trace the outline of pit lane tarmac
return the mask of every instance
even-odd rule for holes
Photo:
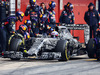
[[[69,61],[65,62],[60,62],[57,60],[34,60],[33,58],[27,59],[22,59],[19,61],[11,61],[11,60],[6,58],[4,59],[5,58],[0,58],[0,75],[100,75],[100,62],[95,59],[90,59],[86,56],[88,55],[82,55],[84,56],[79,56],[71,58]]]

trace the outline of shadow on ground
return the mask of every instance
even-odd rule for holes
[[[10,62],[14,61],[12,62],[47,62],[45,63],[49,62],[50,64],[50,62],[54,63],[59,61],[57,60],[47,60],[39,59],[29,58],[18,60],[11,60],[8,58],[2,58],[5,59],[1,61],[6,61]],[[88,57],[86,56],[82,56],[84,57],[77,56],[79,57],[71,57],[69,61],[72,60],[70,61],[77,60],[83,60],[84,59],[85,60],[86,59],[87,61]],[[60,62],[61,62],[61,61],[60,60]],[[64,61],[63,60],[63,62],[64,62]],[[66,61],[65,60],[65,62],[66,62]]]

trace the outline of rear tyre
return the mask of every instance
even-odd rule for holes
[[[68,49],[68,44],[66,40],[59,40],[57,43],[55,50],[57,52],[61,52],[61,59],[60,57],[59,61],[68,61],[70,58],[70,51]]]
[[[16,52],[20,50],[20,45],[22,44],[22,40],[21,39],[17,39],[16,37],[16,39],[12,39],[10,45],[10,49],[11,51],[15,51]],[[9,59],[14,60],[20,60],[20,58],[12,58],[12,57]]]
[[[88,57],[91,58],[95,58],[94,55],[95,55],[96,45],[94,39],[90,39],[87,46]]]

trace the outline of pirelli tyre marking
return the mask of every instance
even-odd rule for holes
[[[65,51],[65,55],[67,60],[69,60],[70,57],[69,54],[67,47],[67,43],[66,42]]]

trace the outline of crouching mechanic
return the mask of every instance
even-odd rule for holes
[[[19,33],[23,36],[25,40],[28,40],[30,37],[29,33],[27,31],[28,29],[26,25],[20,25],[19,28],[20,29],[16,31]]]
[[[29,44],[31,40],[30,39],[30,34],[28,33],[28,29],[26,25],[22,24],[24,25],[20,25],[18,31],[17,29],[17,33],[21,34],[23,37],[25,41],[25,44],[23,49],[22,50],[24,53],[24,55],[28,55],[26,54],[27,52],[27,48],[28,42]]]
[[[34,34],[34,36],[39,33],[39,17],[41,13],[41,7],[36,4],[36,0],[30,0],[29,4],[30,2],[30,5],[28,5],[25,12],[25,16],[26,16],[30,15],[30,19],[32,23],[32,26],[31,27]]]
[[[15,16],[10,16],[6,18],[6,19],[1,22],[5,24],[4,25],[0,24],[0,33],[1,35],[0,36],[1,40],[0,38],[1,42],[1,48],[2,52],[5,52],[3,51],[8,50],[6,49],[7,47],[7,40],[8,38],[7,37],[11,34],[15,33],[13,29],[14,28],[12,28],[15,23],[15,22],[19,20],[21,22],[22,22],[24,15],[24,13],[20,11],[18,11]],[[3,54],[3,53],[2,53],[2,54]]]

